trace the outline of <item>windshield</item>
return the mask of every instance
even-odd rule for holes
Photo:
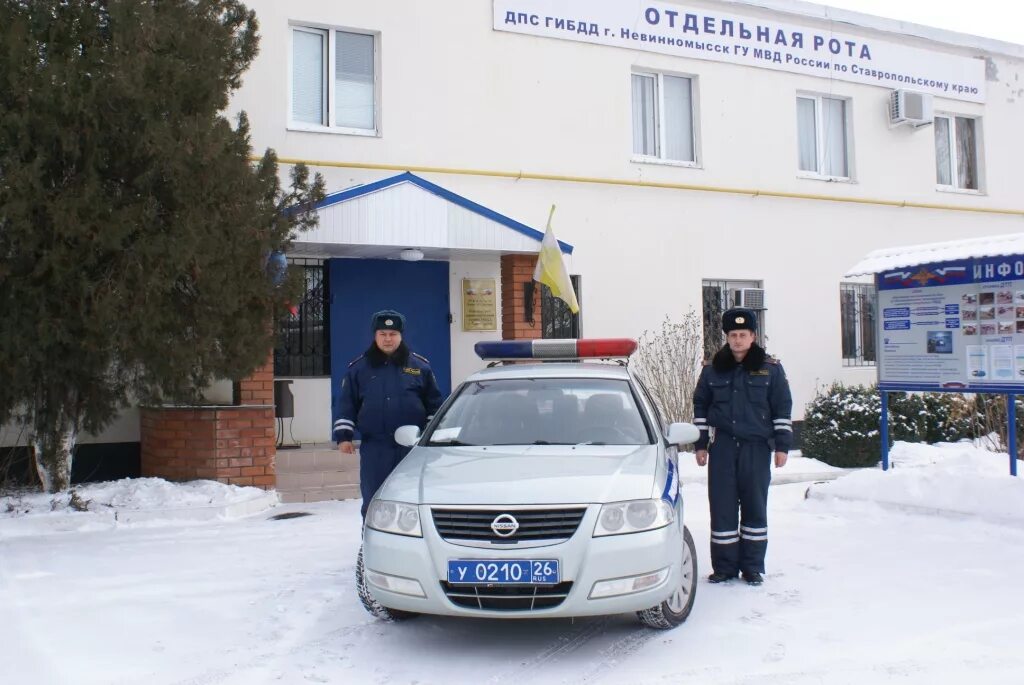
[[[531,445],[535,444],[572,445],[586,444],[631,445],[651,444],[651,437],[628,381],[610,379],[563,378],[509,379],[466,383],[427,437],[426,445]]]

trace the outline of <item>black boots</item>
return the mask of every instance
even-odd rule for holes
[[[749,585],[754,586],[759,586],[763,584],[763,577],[761,573],[755,571],[745,572],[742,573],[743,580]],[[708,582],[714,584],[726,582],[736,578],[736,574],[727,574],[718,572],[714,572],[708,576]]]

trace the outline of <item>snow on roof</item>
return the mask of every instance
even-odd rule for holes
[[[878,249],[869,253],[859,262],[846,272],[847,277],[879,273],[888,270],[902,267],[972,258],[1024,254],[1024,233],[1010,234],[941,242]]]

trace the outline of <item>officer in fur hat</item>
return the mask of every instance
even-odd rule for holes
[[[698,466],[709,464],[708,486],[711,518],[711,555],[713,571],[708,580],[713,583],[729,581],[741,573],[747,583],[759,586],[763,581],[764,561],[767,544],[767,497],[771,475],[772,445],[774,441],[774,460],[777,468],[784,466],[792,443],[791,393],[782,365],[757,344],[757,315],[751,309],[735,308],[723,313],[722,326],[728,341],[702,369],[694,395],[694,422],[702,432],[695,448]]]
[[[402,425],[416,425],[423,429],[443,402],[434,374],[427,359],[411,351],[401,339],[406,318],[395,310],[384,310],[373,314],[371,321],[374,340],[365,353],[351,362],[335,400],[333,437],[342,453],[354,453],[353,437],[356,430],[360,432],[360,488],[363,502],[361,511],[364,517],[370,500],[410,448],[398,445],[394,439],[395,430]]]

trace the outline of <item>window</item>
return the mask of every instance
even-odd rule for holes
[[[291,103],[290,118],[292,124],[301,127],[325,127],[351,133],[377,134],[376,36],[368,34],[308,27],[292,27]]]
[[[876,293],[874,285],[861,283],[840,283],[841,333],[843,362],[845,366],[874,366],[876,362],[876,304]]]
[[[848,158],[848,128],[847,101],[843,99],[823,96],[797,96],[797,118],[799,170],[805,174],[824,178],[850,178]]]
[[[305,293],[292,314],[286,315],[279,323],[277,344],[274,350],[274,376],[330,376],[329,313],[327,271],[322,261],[309,259],[289,259],[290,269],[300,270],[305,282]]]
[[[692,78],[650,73],[634,73],[632,79],[633,154],[637,156],[692,164],[696,162],[692,86]]]
[[[534,377],[518,379],[500,379],[467,383],[439,417],[433,429],[427,433],[427,444],[484,445],[560,445],[599,444],[642,445],[655,443],[655,439],[628,381],[602,378],[555,378]],[[572,455],[559,454],[551,459],[571,459]]]
[[[934,119],[937,185],[943,188],[971,190],[979,190],[978,167],[978,120],[974,118],[950,115],[946,116],[937,115]]]
[[[731,307],[745,306],[756,311],[758,318],[758,342],[763,346],[766,340],[765,309],[763,305],[763,296],[762,283],[758,281],[704,280],[702,286],[702,300],[705,358],[712,358],[725,343],[725,335],[721,330],[722,314]],[[759,302],[757,296],[759,291],[761,295]]]
[[[546,285],[541,284],[541,303],[542,337],[546,339],[551,338],[580,338],[579,314],[572,314],[567,304],[562,300],[554,296]],[[581,284],[579,275],[569,276],[582,312]]]

